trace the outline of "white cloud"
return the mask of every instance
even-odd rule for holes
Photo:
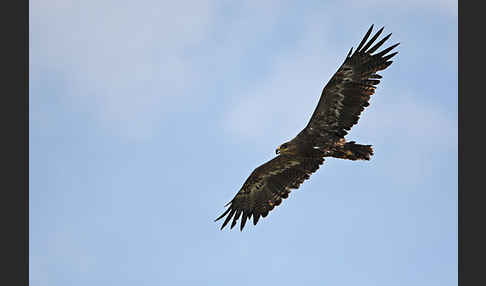
[[[121,2],[116,1],[49,1],[31,1],[30,32],[31,77],[36,77],[39,72],[52,71],[61,73],[67,82],[67,94],[74,105],[84,105],[97,116],[108,126],[128,135],[143,136],[150,131],[152,123],[160,118],[166,110],[173,109],[179,99],[188,92],[188,86],[195,77],[185,56],[187,49],[191,49],[204,38],[211,19],[211,1],[181,1],[162,3],[155,1]],[[40,96],[32,92],[31,97]]]
[[[449,16],[453,16],[457,17],[458,8],[458,4],[456,0],[411,0],[407,1],[393,0],[376,0],[366,1],[352,0],[352,5],[356,8],[365,8],[376,7],[375,10],[388,9],[398,9],[402,10],[413,9],[425,9],[444,13]]]
[[[345,53],[340,53],[325,41],[330,37],[330,32],[326,31],[326,25],[313,25],[310,19],[307,29],[301,39],[294,49],[277,56],[269,77],[251,90],[238,95],[239,102],[236,102],[226,115],[225,130],[231,134],[250,139],[261,138],[261,135],[271,133],[284,138],[296,133],[305,126],[316,105],[325,82],[324,78],[330,78],[345,58]]]
[[[425,101],[419,101],[415,98],[425,98],[425,95],[419,95],[411,91],[407,92],[392,92],[398,88],[389,87],[380,91],[383,96],[393,96],[393,99],[382,100],[380,103],[376,102],[372,111],[366,113],[366,119],[359,122],[363,133],[367,132],[375,136],[379,134],[389,134],[397,140],[405,140],[417,145],[426,146],[430,148],[440,148],[444,146],[448,147],[457,145],[457,134],[458,130],[457,121],[457,114],[449,114],[439,106],[435,106]]]
[[[103,125],[121,134],[136,137],[146,137],[167,113],[183,108],[186,99],[203,101],[195,83],[207,79],[204,70],[212,67],[196,66],[192,58],[194,51],[213,50],[202,54],[215,66],[247,60],[245,53],[265,36],[271,37],[274,29],[283,21],[288,21],[289,4],[278,1],[252,1],[233,5],[209,0],[166,2],[148,0],[135,2],[34,0],[30,2],[30,53],[31,75],[34,79],[40,73],[54,71],[62,74],[66,84],[66,96],[72,105],[81,110],[90,112],[96,116]],[[276,53],[271,76],[242,94],[225,118],[225,129],[231,134],[253,134],[257,136],[271,131],[287,137],[304,127],[317,102],[322,87],[343,60],[348,47],[342,49],[343,34],[346,39],[360,37],[369,24],[368,18],[360,16],[360,11],[334,3],[327,7],[326,14],[320,9],[292,19],[300,19],[296,25],[305,25],[295,48],[291,45],[281,54]],[[367,6],[405,6],[411,9],[425,7],[458,11],[454,1],[414,1],[406,5],[401,1],[389,1],[376,0]],[[336,21],[346,11],[349,19],[344,26],[337,26]],[[31,97],[40,96],[33,91]],[[359,0],[354,5],[364,5]]]

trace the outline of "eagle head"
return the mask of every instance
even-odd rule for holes
[[[292,149],[295,149],[291,147],[294,146],[288,142],[282,144],[275,150],[276,154],[282,154],[291,153]]]

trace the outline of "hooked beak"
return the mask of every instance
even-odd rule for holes
[[[275,151],[276,154],[279,154],[280,152],[280,147],[278,147]]]

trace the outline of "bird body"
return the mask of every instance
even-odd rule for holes
[[[373,24],[367,32],[354,53],[350,50],[344,62],[323,89],[319,102],[306,127],[296,136],[291,140],[280,145],[276,150],[276,157],[256,168],[250,175],[234,198],[227,204],[228,208],[216,221],[226,216],[221,229],[231,221],[230,229],[235,226],[241,216],[240,231],[244,228],[247,220],[252,218],[255,226],[261,217],[265,217],[272,210],[288,197],[292,189],[296,189],[317,170],[327,157],[331,157],[352,160],[369,160],[373,153],[372,145],[365,145],[357,144],[353,141],[347,142],[344,137],[353,125],[357,124],[361,113],[369,104],[370,96],[374,94],[376,87],[382,77],[376,73],[385,69],[392,63],[391,59],[397,52],[386,54],[400,44],[395,44],[380,52],[373,54],[392,34],[388,35],[372,46],[382,32],[382,28],[367,42],[373,28]]]

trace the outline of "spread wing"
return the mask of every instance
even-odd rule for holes
[[[240,231],[243,229],[247,220],[253,217],[253,224],[256,225],[260,217],[266,217],[271,210],[282,202],[282,200],[287,198],[292,189],[296,189],[317,170],[324,161],[322,157],[299,157],[291,155],[280,155],[262,165],[255,169],[245,182],[240,190],[236,195],[226,206],[229,205],[228,209],[220,216],[215,221],[227,216],[221,228],[222,230],[233,217],[230,229],[234,227],[241,215]]]
[[[352,53],[353,47],[349,52],[344,62],[338,70],[323,89],[319,102],[307,126],[300,132],[298,136],[305,137],[312,136],[325,138],[324,134],[331,134],[341,138],[345,136],[352,126],[358,122],[361,113],[365,107],[369,105],[370,96],[374,94],[376,86],[380,81],[381,76],[376,72],[386,69],[393,61],[389,61],[397,52],[388,54],[392,49],[399,45],[398,43],[387,48],[380,52],[373,54],[391,35],[390,33],[372,47],[372,45],[382,32],[382,28],[367,42],[373,28],[373,24],[369,29],[353,54]]]

